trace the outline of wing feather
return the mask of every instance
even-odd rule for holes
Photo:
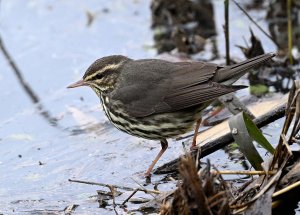
[[[152,59],[153,60],[138,60],[127,63],[122,69],[117,88],[110,94],[110,99],[121,101],[122,106],[128,114],[134,117],[142,117],[165,112],[171,112],[194,106],[214,99],[220,96],[240,89],[242,87],[230,86],[224,86],[211,81],[219,67],[215,64],[200,62],[185,62],[173,63],[165,61]]]
[[[187,88],[181,91],[176,92],[167,96],[163,101],[169,106],[159,104],[155,107],[156,113],[159,113],[171,111],[175,111],[187,108],[204,103],[208,102],[217,98],[220,96],[245,88],[245,86],[227,86],[223,85],[213,82],[202,84]]]

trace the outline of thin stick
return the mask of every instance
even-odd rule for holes
[[[151,192],[145,192],[148,191],[146,189],[142,188],[136,188],[123,202],[120,206],[124,206],[135,194],[136,193],[139,191],[140,191],[147,193],[151,194],[149,193]],[[150,191],[156,194],[160,194],[160,192],[158,191],[152,190]]]
[[[124,206],[132,197],[135,193],[139,191],[139,188],[135,189],[128,197],[128,198],[125,199],[121,205],[122,206]]]
[[[226,53],[226,64],[229,65],[230,63],[230,54],[229,37],[229,0],[224,0],[225,17],[225,24],[224,29],[226,44],[225,43]]]
[[[92,182],[79,180],[67,179],[71,182],[81,183],[85,184],[94,185],[106,187],[110,189],[111,185],[112,186],[116,188],[121,189],[128,191],[132,191],[135,189],[133,188],[123,186],[113,185],[101,183],[96,182]]]
[[[109,186],[109,188],[112,194],[113,205],[113,209],[114,209],[116,215],[118,215],[118,212],[116,210],[115,195],[115,188],[113,186]]]
[[[297,187],[300,186],[300,181],[298,181],[294,183],[274,193],[273,192],[272,198],[274,198],[287,192],[288,191]]]
[[[277,172],[273,171],[242,171],[244,170],[240,171],[222,170],[224,171],[211,171],[212,174],[216,174],[229,175],[273,175]]]
[[[113,185],[102,183],[96,182],[92,182],[79,180],[67,179],[71,182],[81,183],[85,184],[101,186],[106,187],[110,189],[111,185],[112,186],[115,188],[122,189],[128,191],[134,191],[136,188],[127,187],[125,186]],[[140,190],[138,191],[143,191],[143,192],[151,194],[151,193],[155,194],[159,194],[162,192],[155,190],[150,190],[142,188],[137,188],[138,189]]]
[[[151,195],[155,198],[155,196],[151,194],[160,194],[161,192],[157,190],[148,190],[144,188],[145,187],[133,178],[131,178],[134,182],[140,186],[142,188],[138,188],[139,190],[150,194]]]
[[[292,0],[288,0],[287,3],[287,9],[288,25],[288,44],[289,60],[290,64],[293,65],[293,61],[292,48],[292,23],[291,12],[292,4]]]
[[[285,134],[281,134],[280,136],[282,140],[282,144],[284,145],[286,149],[288,154],[290,155],[288,156],[293,156],[293,154],[289,144],[288,144]]]
[[[284,156],[280,162],[280,166],[277,171],[266,183],[260,190],[258,193],[256,193],[254,197],[250,200],[248,202],[242,203],[238,205],[230,205],[230,208],[234,209],[236,208],[240,208],[246,206],[247,206],[251,203],[252,203],[262,196],[262,195],[266,193],[268,189],[270,189],[273,185],[274,187],[276,182],[277,183],[282,173],[282,171],[288,161],[290,157],[290,156],[287,152],[280,156]],[[275,156],[274,154],[273,160],[276,160],[276,162],[278,162],[278,158],[277,160]],[[279,144],[280,146],[280,143]],[[278,148],[277,149],[278,151]]]
[[[264,34],[275,44],[278,46],[278,44],[265,30],[256,23],[258,22],[255,22],[251,16],[238,4],[240,3],[238,3],[234,0],[233,1],[236,5],[249,19],[252,23],[256,25],[256,27],[260,29],[262,32]]]

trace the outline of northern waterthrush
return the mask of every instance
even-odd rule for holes
[[[109,120],[120,130],[132,135],[153,140],[160,140],[162,148],[144,175],[149,176],[154,166],[168,146],[167,138],[172,138],[191,130],[197,121],[197,124],[192,146],[196,146],[196,136],[199,125],[201,121],[201,112],[214,100],[220,96],[246,87],[231,85],[242,76],[250,69],[272,58],[275,54],[269,53],[242,62],[231,66],[222,66],[205,62],[176,62],[176,63],[155,59],[151,59],[133,60],[124,56],[118,55],[109,56],[98,59],[88,68],[83,77],[83,79],[67,87],[72,88],[82,86],[88,86],[93,89],[102,102],[103,108]]]

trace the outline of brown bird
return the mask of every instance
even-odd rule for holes
[[[67,87],[72,88],[82,86],[88,86],[93,89],[102,102],[103,108],[108,118],[116,128],[127,133],[135,136],[153,140],[159,140],[161,143],[161,150],[147,170],[145,176],[150,177],[153,167],[168,147],[167,138],[172,138],[192,130],[193,126],[197,123],[193,140],[192,147],[196,147],[196,139],[197,133],[201,120],[201,112],[213,101],[220,96],[246,87],[231,85],[242,76],[250,69],[271,59],[276,54],[268,53],[231,66],[222,66],[211,63],[203,62],[179,62],[175,63],[156,59],[151,59],[133,60],[124,56],[118,55],[109,56],[98,59],[88,68],[81,80]]]

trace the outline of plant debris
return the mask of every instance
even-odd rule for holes
[[[299,96],[300,90],[299,83],[295,82],[290,93],[286,111],[286,118],[280,139],[273,155],[269,161],[264,161],[262,166],[264,170],[260,171],[254,171],[254,173],[259,175],[238,188],[234,186],[230,186],[230,181],[224,181],[221,175],[225,173],[236,174],[240,173],[229,171],[222,172],[215,169],[213,173],[209,161],[207,166],[197,171],[195,162],[190,154],[181,157],[179,165],[179,171],[181,179],[177,189],[173,194],[173,198],[166,201],[161,208],[161,214],[165,215],[178,214],[238,214],[243,213],[250,214],[265,214],[278,213],[282,201],[286,202],[287,193],[294,193],[299,190],[300,186],[300,157],[298,151],[292,151],[290,144],[292,144],[300,128],[299,124],[300,102]],[[250,171],[241,173],[255,175]],[[297,203],[300,200],[298,195],[296,202],[293,198],[293,202]]]

